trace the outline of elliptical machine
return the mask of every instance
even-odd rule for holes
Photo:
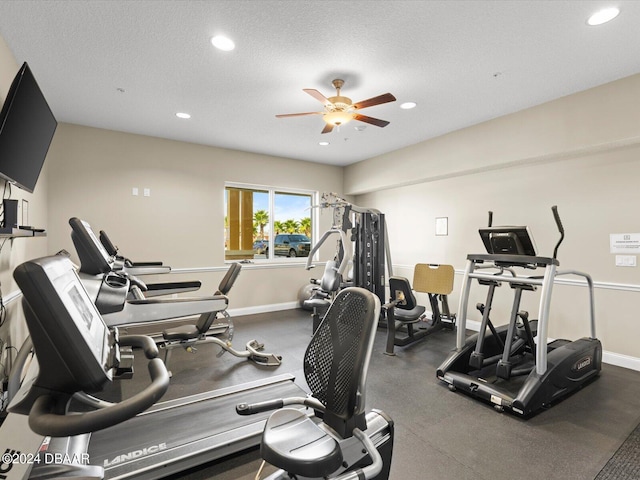
[[[489,227],[478,230],[488,253],[468,255],[462,286],[458,316],[458,326],[456,347],[437,370],[437,378],[448,384],[451,390],[460,390],[476,398],[489,402],[499,411],[507,410],[525,418],[582,387],[598,376],[601,369],[602,353],[601,342],[596,338],[593,281],[588,274],[574,270],[558,271],[557,251],[564,238],[564,228],[555,205],[552,210],[560,235],[552,257],[538,257],[528,227],[491,227],[492,215],[490,211]],[[584,278],[588,287],[591,335],[574,341],[559,339],[548,343],[549,310],[555,278],[562,275],[574,275]],[[477,305],[483,316],[479,333],[465,340],[465,328],[470,289],[474,279],[489,288],[486,303]],[[508,324],[501,327],[495,327],[490,318],[491,307],[495,290],[503,283],[508,284],[514,291],[513,305]],[[523,292],[534,290],[541,287],[538,322],[529,320],[528,313],[520,310],[520,302]],[[544,275],[524,276],[523,271],[544,268]],[[494,273],[484,273],[493,268]]]

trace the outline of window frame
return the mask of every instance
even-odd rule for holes
[[[269,233],[268,248],[269,256],[266,258],[251,258],[245,260],[252,263],[261,264],[290,263],[306,263],[308,257],[284,257],[275,255],[274,242],[275,238],[274,227],[275,198],[277,194],[305,195],[310,197],[311,201],[309,216],[311,219],[311,233],[310,237],[312,250],[319,237],[319,216],[318,209],[313,207],[319,202],[319,191],[316,190],[245,183],[225,181],[223,195],[223,206],[224,214],[223,218],[227,218],[227,202],[228,198],[227,193],[229,188],[265,192],[268,194],[268,212],[269,218],[268,229]],[[223,241],[224,255],[224,263],[231,263],[238,260],[227,259],[227,250],[224,245]],[[226,241],[226,227],[223,227],[225,238]]]

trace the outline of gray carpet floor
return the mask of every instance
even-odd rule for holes
[[[391,479],[475,480],[550,479],[595,479],[640,422],[640,372],[604,364],[600,377],[589,385],[550,408],[527,420],[496,411],[489,405],[477,401],[459,392],[452,392],[435,378],[435,370],[455,344],[455,331],[443,330],[407,347],[397,348],[395,358],[384,355],[386,331],[379,330],[368,376],[367,407],[381,409],[394,419],[396,433],[391,473]],[[265,343],[265,350],[283,355],[283,364],[276,368],[259,366],[227,354],[217,359],[218,346],[202,346],[195,355],[176,349],[172,359],[173,380],[164,400],[249,381],[271,375],[292,373],[301,387],[307,390],[302,373],[302,357],[311,333],[311,321],[307,312],[301,309],[235,318],[234,347],[239,348],[254,338]],[[186,479],[246,480],[253,479],[260,462],[257,448],[188,471],[175,478]],[[148,381],[143,377],[120,382],[119,388],[123,396],[130,396]],[[636,473],[640,465],[637,453],[631,463]],[[632,478],[609,476],[601,479]],[[145,371],[144,365],[140,364],[137,371]]]
[[[600,472],[595,480],[635,480],[640,479],[640,424],[624,442]]]

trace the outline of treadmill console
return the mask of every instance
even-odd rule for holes
[[[113,265],[113,259],[106,250],[93,231],[89,223],[73,216],[69,221],[72,231],[72,238],[78,254],[80,258],[81,265],[80,272],[95,275],[102,273],[106,273],[112,269]]]
[[[111,369],[116,360],[112,356],[111,335],[95,306],[91,301],[70,260],[62,256],[54,256],[29,261],[17,267],[13,275],[23,294],[23,303],[26,319],[40,366],[40,373],[35,383],[38,387],[59,392],[73,393],[77,391],[96,392],[112,378]]]
[[[107,235],[103,230],[101,230],[99,235],[100,241],[103,246],[107,252],[110,256],[116,256],[118,252],[118,248],[112,243],[110,239]]]
[[[480,236],[488,253],[494,255],[523,255],[535,257],[536,253],[535,243],[527,226],[508,226],[506,227],[487,227],[479,229]]]

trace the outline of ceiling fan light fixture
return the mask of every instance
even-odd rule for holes
[[[343,125],[347,123],[353,119],[353,113],[344,111],[335,111],[324,114],[323,118],[326,123],[330,125],[337,126]]]
[[[232,51],[235,47],[235,43],[229,38],[222,35],[217,35],[211,38],[211,44],[218,49],[224,51]]]
[[[610,21],[617,17],[620,12],[619,8],[613,7],[605,8],[591,15],[587,21],[587,25],[594,26],[600,25]]]

